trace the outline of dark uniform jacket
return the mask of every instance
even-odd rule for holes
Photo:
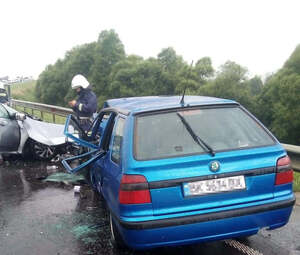
[[[88,88],[86,89],[82,89],[80,90],[78,99],[76,101],[76,105],[72,108],[76,115],[83,129],[86,130],[88,129],[91,122],[91,120],[90,120],[93,115],[97,110],[97,98],[94,92],[90,91],[92,90]]]

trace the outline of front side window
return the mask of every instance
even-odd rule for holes
[[[112,137],[111,154],[111,158],[115,163],[119,164],[121,160],[121,153],[123,137],[123,133],[125,121],[123,118],[118,118],[114,128]]]
[[[199,109],[171,111],[171,112],[137,116],[135,128],[134,155],[137,160],[144,160],[164,158],[188,155],[204,153],[209,153],[210,149],[214,151],[222,151],[264,146],[274,144],[274,140],[258,123],[239,107],[234,107]]]
[[[9,116],[8,113],[5,107],[3,107],[0,103],[0,118],[7,118],[8,120]]]

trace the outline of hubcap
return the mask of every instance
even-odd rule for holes
[[[54,153],[54,149],[49,146],[44,145],[40,144],[35,144],[34,146],[34,150],[36,154],[37,155],[41,158],[42,158],[46,159],[51,157]]]

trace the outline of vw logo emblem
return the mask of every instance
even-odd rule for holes
[[[210,163],[210,170],[213,172],[217,172],[220,168],[220,163],[218,161],[214,161]]]

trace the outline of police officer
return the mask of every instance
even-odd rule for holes
[[[92,92],[91,87],[91,86],[87,80],[83,75],[79,74],[78,74],[73,77],[71,84],[72,89],[75,89],[78,95],[78,99],[70,101],[69,104],[72,108],[75,113],[76,114],[79,121],[80,125],[84,131],[88,130],[92,122],[92,118],[93,114],[97,111],[97,98],[94,92]]]
[[[9,100],[8,97],[8,95],[4,87],[3,83],[0,82],[0,103],[2,103],[7,104]]]
[[[0,80],[0,103],[7,104],[8,104],[9,98],[8,100],[8,95],[4,87],[4,85]],[[0,154],[0,165],[2,165],[4,161],[3,158],[2,154]]]

